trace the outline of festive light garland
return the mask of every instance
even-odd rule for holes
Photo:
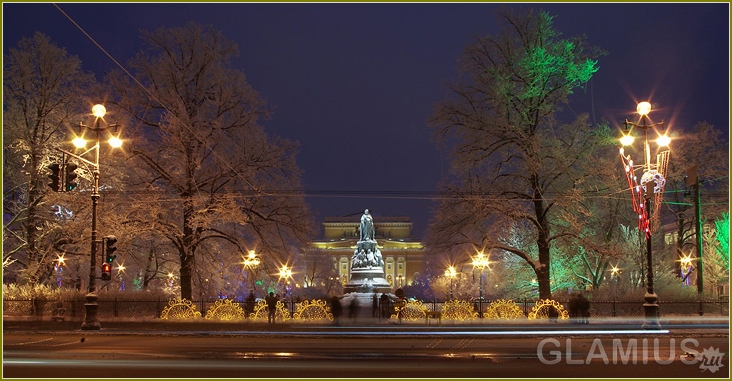
[[[524,317],[523,310],[512,300],[508,300],[500,299],[491,303],[487,309],[484,315],[486,318],[493,319],[497,319],[514,320],[519,318]]]
[[[210,320],[215,318],[219,320],[244,320],[245,314],[243,310],[239,304],[233,302],[229,299],[220,299],[215,302],[213,307],[206,312],[205,318]]]
[[[164,308],[161,314],[161,319],[195,319],[201,317],[201,313],[197,311],[195,305],[190,301],[186,299],[173,298],[169,301],[168,306]]]

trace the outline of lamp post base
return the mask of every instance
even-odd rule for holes
[[[98,308],[97,299],[97,295],[94,293],[90,293],[86,295],[85,312],[85,319],[81,327],[82,330],[99,330],[101,327],[101,325],[97,318],[97,312]]]
[[[643,304],[645,319],[641,327],[642,329],[653,330],[658,330],[662,328],[659,321],[658,314],[659,308],[657,295],[654,293],[646,293],[644,297],[645,303]]]

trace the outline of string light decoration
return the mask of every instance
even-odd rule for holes
[[[486,318],[493,319],[516,320],[516,319],[524,317],[524,314],[522,310],[513,300],[508,300],[500,299],[491,303],[487,309],[484,315]]]
[[[478,313],[470,302],[462,300],[452,300],[445,302],[442,306],[442,318],[457,321],[461,321],[474,320],[478,319]]]
[[[567,310],[563,306],[563,305],[554,300],[548,299],[543,299],[538,301],[532,309],[528,316],[529,321],[530,320],[548,318],[549,316],[549,311],[553,308],[558,314],[558,319],[564,320],[569,319],[569,314]]]
[[[426,316],[427,307],[423,305],[422,301],[415,300],[413,301],[407,301],[403,307],[394,306],[395,314],[391,315],[391,319],[396,319],[412,321],[420,320],[421,321],[425,320]]]
[[[309,301],[305,300],[298,305],[297,310],[293,315],[293,320],[312,321],[333,321],[334,317],[330,310],[330,309],[325,300],[315,300]]]
[[[260,300],[256,305],[253,313],[250,314],[250,319],[256,319],[267,320],[268,316],[268,309],[267,304],[265,300]],[[285,321],[291,318],[289,313],[282,302],[278,301],[276,305],[276,309],[275,318],[276,321]]]
[[[244,311],[238,303],[234,303],[229,299],[220,299],[215,302],[213,307],[206,312],[205,319],[211,320],[214,319],[229,321],[230,320],[240,320],[244,319],[245,315]]]
[[[175,298],[169,301],[168,306],[164,308],[161,314],[161,319],[174,319],[179,320],[196,319],[201,317],[201,313],[197,311],[195,306],[190,300]]]

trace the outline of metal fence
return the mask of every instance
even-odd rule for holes
[[[58,300],[28,300],[3,300],[3,317],[25,317],[48,318],[54,316],[54,310],[60,306],[65,309],[64,318],[71,320],[82,320],[85,315],[85,300],[62,301]],[[98,300],[98,318],[103,320],[108,319],[130,319],[159,318],[163,310],[168,304],[168,300]],[[729,301],[724,299],[716,300],[681,301],[659,301],[660,316],[688,315],[716,315],[729,316]],[[630,301],[610,300],[608,301],[592,301],[590,311],[591,317],[642,317],[644,313],[643,306],[643,301]],[[523,310],[524,316],[528,316],[537,301],[528,299],[514,299],[515,304]],[[203,316],[215,304],[216,300],[194,301],[193,304]],[[476,311],[482,315],[490,305],[491,300],[477,300],[472,302]],[[427,309],[433,311],[441,311],[444,301],[433,300],[422,302]],[[283,300],[285,307],[292,315],[297,309],[299,303],[288,300]],[[245,300],[235,300],[241,307],[245,307]],[[567,308],[569,301],[556,300]]]
[[[701,316],[705,314],[729,316],[729,302],[726,298],[716,300],[680,301],[658,301],[659,307],[660,315],[693,315],[697,314]],[[591,301],[590,316],[595,317],[640,317],[644,316],[643,301],[598,300],[600,301]],[[531,299],[514,299],[513,301],[521,308],[525,317],[530,313],[538,301]],[[486,312],[493,300],[475,300],[472,303],[476,311],[480,313]],[[444,302],[435,300],[422,302],[430,311],[440,311]],[[569,300],[556,300],[567,309],[569,305]]]

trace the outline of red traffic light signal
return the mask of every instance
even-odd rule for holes
[[[101,267],[102,271],[101,278],[103,280],[111,280],[111,264],[107,263],[103,263]]]

